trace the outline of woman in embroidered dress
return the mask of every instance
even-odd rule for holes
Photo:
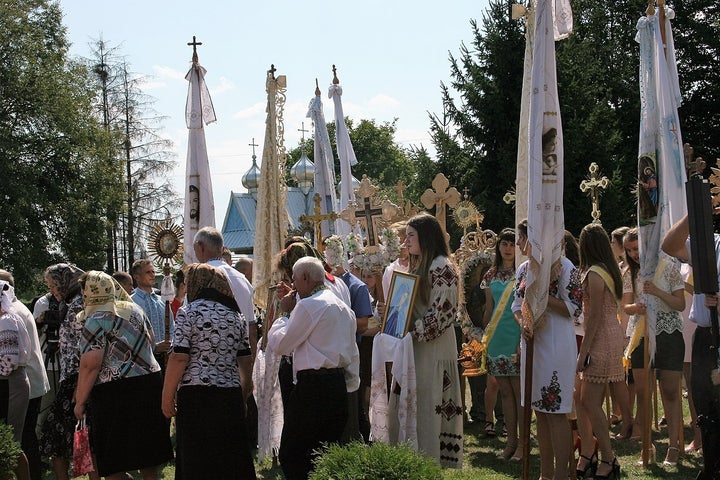
[[[457,268],[449,258],[449,249],[443,232],[436,218],[428,214],[421,214],[409,219],[404,242],[410,256],[410,272],[418,276],[418,293],[412,308],[411,330],[413,342],[417,389],[417,432],[419,449],[429,456],[438,460],[443,467],[462,468],[463,442],[463,421],[457,360],[455,332],[453,327],[458,308],[459,280]]]
[[[578,270],[564,255],[560,260],[559,268],[554,268],[551,280],[547,307],[544,320],[534,328],[526,325],[523,329],[522,349],[525,350],[527,340],[533,337],[534,351],[532,367],[532,393],[531,404],[537,418],[537,428],[541,465],[541,479],[568,479],[569,458],[572,452],[572,437],[571,428],[566,415],[572,411],[575,370],[573,361],[577,358],[574,327],[574,319],[581,314],[582,294]],[[521,309],[525,294],[527,272],[529,267],[529,261],[525,261],[517,270],[517,285],[512,310],[518,323],[524,325]],[[523,254],[528,255],[530,247],[527,236],[527,221],[518,224],[518,246]],[[524,353],[522,358],[521,379],[525,376],[526,363]]]
[[[600,463],[596,461],[593,442],[582,442],[579,461],[577,465],[578,477],[590,471],[595,471],[594,478],[619,478],[620,468],[611,446],[608,421],[602,406],[606,386],[616,382],[624,382],[625,374],[622,362],[624,335],[617,319],[618,302],[622,297],[622,281],[619,268],[612,252],[608,235],[600,224],[589,224],[584,227],[580,235],[580,269],[582,273],[583,308],[585,333],[577,359],[577,370],[581,375],[579,403],[576,407],[581,438],[590,439],[595,434],[599,445]],[[587,431],[588,422],[584,419],[589,419],[591,430]]]
[[[77,315],[83,310],[83,299],[79,279],[85,272],[73,265],[60,263],[48,267],[45,272],[45,280],[52,294],[60,302],[59,350],[60,380],[54,400],[42,428],[40,442],[41,454],[50,457],[56,480],[69,480],[69,462],[72,458],[73,438],[76,423],[73,398],[77,383],[80,358],[78,347],[83,325]],[[91,472],[90,479],[100,479],[96,472]]]
[[[192,264],[187,271],[187,303],[180,308],[176,323],[172,349],[167,368],[162,396],[162,412],[169,418],[176,415],[177,440],[176,479],[255,479],[256,477],[247,436],[244,406],[250,387],[250,372],[239,369],[239,357],[251,355],[247,325],[235,301],[227,278],[222,270],[206,264]]]
[[[631,277],[635,303],[630,303],[625,306],[625,312],[635,318],[629,328],[631,339],[627,354],[631,354],[631,362],[638,401],[638,412],[647,404],[647,373],[654,376],[653,369],[657,369],[663,408],[667,422],[669,442],[664,466],[676,466],[679,457],[678,434],[682,424],[681,399],[679,394],[684,355],[683,322],[680,313],[685,308],[684,285],[677,262],[663,254],[656,268],[656,281],[640,281],[639,274],[640,264],[637,227],[626,232],[623,243],[626,250],[626,259]],[[648,296],[654,296],[657,308],[655,332],[655,352],[651,351],[650,370],[644,369],[644,326],[638,322],[639,316],[645,315],[647,310],[645,302]],[[640,414],[635,416],[638,424],[642,430],[644,415]]]
[[[501,231],[496,242],[494,263],[484,276],[479,288],[484,289],[486,300],[483,321],[485,332],[484,342],[487,347],[487,362],[488,374],[496,378],[501,394],[505,425],[507,432],[507,443],[505,449],[497,456],[506,460],[520,461],[523,455],[522,447],[519,443],[518,428],[521,415],[520,364],[519,357],[520,327],[512,312],[513,294],[515,283],[515,233],[513,229],[506,228]]]

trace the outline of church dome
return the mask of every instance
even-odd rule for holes
[[[303,151],[299,160],[292,167],[290,171],[292,179],[296,181],[300,189],[306,194],[309,192],[312,187],[314,179],[315,168],[314,164]]]
[[[261,172],[256,162],[256,157],[253,153],[252,160],[253,162],[251,167],[242,177],[242,185],[247,189],[249,193],[256,193],[258,189],[260,177]]]

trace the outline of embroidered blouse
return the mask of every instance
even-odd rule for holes
[[[413,318],[415,318],[415,330],[418,341],[429,341],[440,337],[446,329],[454,325],[458,307],[459,282],[457,270],[447,257],[437,256],[430,265],[430,275],[431,287],[428,305],[417,304],[413,308]]]

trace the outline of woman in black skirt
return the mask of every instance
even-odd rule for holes
[[[81,356],[74,414],[79,421],[86,413],[86,404],[91,405],[88,415],[91,450],[95,454],[98,474],[110,480],[126,478],[126,471],[140,470],[144,480],[158,479],[158,466],[172,459],[173,455],[169,432],[169,424],[163,416],[160,403],[162,387],[162,376],[159,365],[153,354],[154,338],[151,323],[141,308],[133,303],[117,281],[104,272],[92,271],[80,278],[83,294],[84,310],[80,317],[83,327],[79,347]]]
[[[244,410],[245,400],[250,392],[251,373],[249,360],[250,352],[247,324],[234,299],[226,276],[221,270],[206,264],[193,264],[186,270],[187,302],[179,311],[176,320],[172,350],[167,366],[162,397],[162,409],[166,417],[176,416],[176,443],[177,451],[175,479],[233,479],[252,480],[256,478],[248,441]]]

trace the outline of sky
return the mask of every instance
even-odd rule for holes
[[[240,180],[251,166],[253,137],[259,166],[262,155],[266,115],[265,77],[271,63],[287,80],[285,115],[285,146],[289,151],[300,142],[302,124],[311,131],[311,121],[306,116],[308,105],[314,95],[316,78],[321,89],[326,122],[334,121],[333,105],[327,94],[332,78],[332,64],[337,66],[345,115],[356,121],[373,118],[378,124],[397,118],[395,140],[403,146],[422,145],[434,153],[430,139],[428,112],[440,114],[442,110],[440,83],[450,83],[449,53],[458,56],[462,43],[472,46],[471,19],[481,20],[488,0],[450,0],[443,2],[424,0],[366,0],[359,2],[317,0],[299,1],[244,1],[130,0],[122,1],[60,0],[73,57],[90,57],[92,43],[100,37],[124,55],[132,72],[147,77],[142,92],[156,99],[153,109],[163,117],[161,135],[173,141],[177,165],[170,179],[178,192],[183,192],[188,133],[184,115],[188,84],[184,78],[191,64],[192,48],[186,44],[197,37],[199,62],[207,71],[206,78],[218,120],[205,128],[213,187],[217,228],[222,228],[231,192],[247,192]]]

